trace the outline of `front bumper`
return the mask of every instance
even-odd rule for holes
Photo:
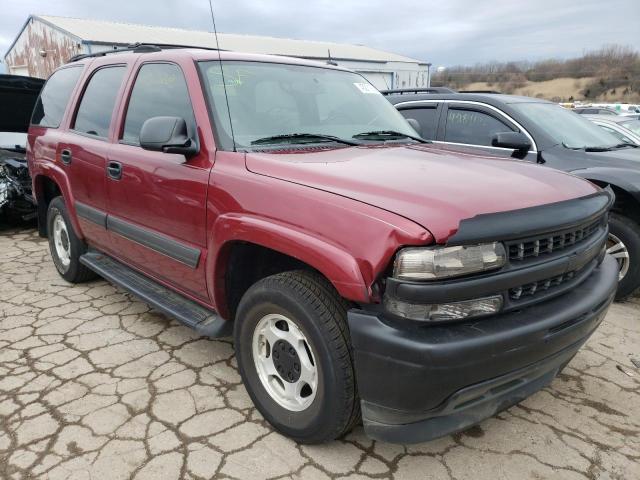
[[[520,401],[549,383],[589,337],[605,316],[617,288],[618,268],[614,259],[607,256],[580,285],[559,297],[518,310],[491,317],[456,324],[437,326],[408,326],[377,312],[350,310],[348,318],[354,350],[357,382],[362,404],[363,420],[366,433],[373,438],[398,443],[412,443],[429,440],[464,429]]]

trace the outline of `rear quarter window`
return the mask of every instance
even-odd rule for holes
[[[54,72],[45,85],[36,103],[31,120],[32,125],[55,128],[59,127],[71,95],[83,70],[82,65],[77,66],[64,68]]]

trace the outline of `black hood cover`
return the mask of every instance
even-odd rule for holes
[[[32,77],[9,75],[0,75],[0,132],[27,132],[29,125],[32,112],[39,94],[44,84],[45,80]]]

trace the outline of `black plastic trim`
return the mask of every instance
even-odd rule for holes
[[[214,338],[228,336],[232,333],[232,322],[226,321],[215,312],[158,283],[153,279],[98,251],[91,250],[79,258],[81,263],[109,281],[127,290],[167,315],[194,329],[200,334]]]
[[[603,246],[607,236],[607,230],[603,228],[599,235],[595,237],[587,244],[580,244],[571,249],[564,251],[562,256],[541,263],[510,266],[498,271],[480,276],[468,277],[453,280],[437,282],[410,282],[393,278],[388,278],[386,283],[385,296],[404,301],[419,304],[444,303],[464,300],[502,293],[508,289],[543,280],[572,271],[579,270],[587,266],[601,255]],[[592,264],[589,272],[596,266]],[[514,306],[520,307],[523,305],[519,304]]]
[[[616,260],[607,255],[587,279],[563,295],[517,311],[452,324],[418,325],[414,322],[399,322],[379,311],[351,309],[348,313],[348,322],[353,346],[356,377],[363,406],[365,430],[376,439],[413,442],[437,437],[469,426],[491,415],[510,402],[502,403],[506,396],[494,395],[476,409],[473,390],[483,395],[486,389],[474,387],[497,378],[510,379],[516,372],[566,352],[569,358],[599,325],[613,299],[618,284],[618,268]],[[413,423],[439,418],[414,427]],[[558,373],[554,366],[550,378]],[[532,391],[524,389],[524,397]],[[371,429],[372,421],[378,425]],[[525,398],[519,395],[515,401]]]
[[[525,368],[485,382],[465,388],[454,394],[439,414],[410,423],[400,424],[389,424],[377,420],[377,407],[362,400],[363,425],[368,436],[375,439],[393,443],[419,443],[464,430],[481,421],[520,402],[550,384],[564,366],[569,362],[584,343],[584,338],[559,353]]]
[[[99,226],[106,229],[107,227],[107,214],[101,210],[95,208],[80,202],[76,201],[75,204],[76,212],[78,216]]]
[[[483,214],[461,221],[457,233],[450,237],[447,244],[451,246],[487,242],[514,240],[553,232],[586,223],[604,214],[613,204],[615,197],[612,191],[607,189],[595,193],[591,195],[575,199],[522,209],[488,214]],[[562,219],[563,223],[558,226],[558,219]]]
[[[109,215],[106,221],[108,230],[169,257],[192,268],[196,268],[198,264],[201,252],[198,248],[191,247],[166,236],[115,217]]]

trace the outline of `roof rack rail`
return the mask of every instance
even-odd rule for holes
[[[215,48],[189,45],[177,44],[147,43],[135,43],[124,46],[116,46],[112,49],[88,54],[79,54],[71,57],[68,61],[68,63],[78,61],[87,58],[99,57],[108,55],[109,54],[125,52],[134,53],[149,53],[161,51],[165,49],[194,48],[208,50],[220,50]]]
[[[400,94],[400,95],[405,94],[429,93],[433,94],[446,93],[456,93],[456,91],[446,87],[429,87],[427,88],[414,88],[396,89],[382,90],[380,91],[383,95]]]
[[[502,92],[494,90],[461,90],[457,93],[462,93],[481,94],[502,94]]]

